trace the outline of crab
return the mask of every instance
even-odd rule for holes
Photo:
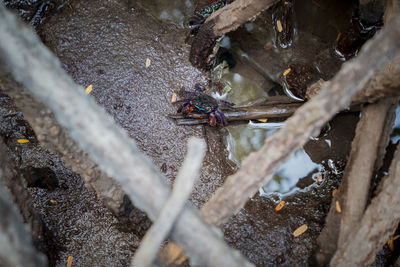
[[[232,108],[233,104],[228,102],[216,99],[202,92],[200,87],[198,87],[196,92],[192,92],[184,91],[182,93],[186,98],[182,101],[183,103],[179,108],[177,112],[182,113],[185,117],[197,119],[202,119],[204,116],[204,114],[208,115],[208,122],[210,126],[227,126],[227,120],[224,114],[221,109],[221,107]]]

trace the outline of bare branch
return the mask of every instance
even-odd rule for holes
[[[357,125],[356,132],[352,145],[349,159],[347,163],[340,188],[333,198],[331,208],[326,219],[326,224],[318,239],[319,248],[316,254],[316,259],[319,265],[326,265],[329,261],[335,252],[337,247],[341,247],[364,213],[367,204],[367,200],[371,181],[373,174],[380,168],[386,147],[388,143],[395,114],[395,110],[398,104],[398,98],[392,99],[383,99],[376,103],[368,106],[362,111],[362,117]],[[338,213],[336,209],[336,201],[338,201],[342,212]]]
[[[400,221],[400,150],[398,146],[387,177],[384,182],[382,191],[372,201],[366,210],[364,215],[348,237],[344,245],[340,247],[330,262],[330,266],[368,266],[374,262],[376,254],[388,240],[390,235],[394,233]]]
[[[347,107],[350,103],[352,96],[363,88],[371,77],[400,49],[400,19],[399,18],[371,40],[365,44],[358,57],[349,62],[344,64],[339,72],[329,83],[325,83],[320,94],[312,99],[297,110],[293,116],[287,120],[284,127],[275,134],[268,138],[262,148],[247,158],[239,171],[227,179],[223,187],[219,188],[213,197],[205,204],[201,210],[202,217],[212,224],[219,224],[240,210],[246,202],[257,190],[261,186],[268,182],[273,174],[283,162],[287,160],[295,151],[305,144],[310,136],[316,135],[324,124],[340,110]]]
[[[145,211],[153,221],[157,216],[168,197],[169,191],[163,180],[162,175],[151,162],[136,146],[134,142],[112,119],[105,111],[96,104],[94,100],[84,94],[84,88],[77,86],[62,68],[57,58],[44,46],[33,32],[19,21],[0,2],[0,57],[11,70],[16,79],[26,86],[33,94],[51,108],[61,124],[70,130],[71,136],[79,145],[83,149],[88,152],[94,161],[105,171],[119,181],[136,206]],[[222,234],[216,235],[217,229],[212,229],[202,221],[194,208],[187,205],[177,220],[171,236],[184,248],[192,259],[210,266],[220,266],[224,265],[237,266],[252,266],[245,258],[225,244],[222,238]]]
[[[194,137],[188,140],[188,150],[183,165],[178,174],[171,194],[165,205],[162,209],[159,216],[142,240],[139,248],[136,252],[132,262],[131,266],[150,266],[156,255],[159,249],[160,244],[164,241],[171,229],[177,217],[184,207],[186,201],[189,197],[195,183],[199,176],[199,173],[205,153],[205,142]]]
[[[355,105],[362,103],[372,103],[376,101],[381,98],[400,95],[400,53],[396,53],[398,54],[392,59],[369,81],[367,85],[364,89],[353,96],[352,100],[352,104]],[[306,96],[307,99],[310,99],[318,94],[321,90],[324,83],[323,80],[319,80],[307,89]]]

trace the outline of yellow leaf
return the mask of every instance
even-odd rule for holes
[[[264,123],[265,123],[269,120],[266,118],[262,119],[257,119],[257,121]]]
[[[276,20],[278,21],[276,22],[278,31],[281,32],[283,31],[283,28],[280,20]]]
[[[389,250],[393,252],[394,250],[394,241],[393,237],[390,237],[388,241],[387,242],[389,249]]]
[[[146,62],[145,65],[147,69],[150,65],[151,63],[151,60],[148,58],[146,58]]]
[[[87,87],[85,90],[85,94],[88,94],[86,95],[90,94],[93,88],[92,84],[91,84],[88,86]]]
[[[73,256],[68,256],[67,263],[67,267],[71,267],[72,265]]]
[[[296,229],[293,233],[294,237],[298,237],[299,236],[305,232],[307,231],[308,227],[306,224],[303,224],[303,225]]]
[[[394,241],[400,237],[400,235],[396,235],[398,236],[393,236],[389,237],[389,241],[388,239],[387,243],[390,250],[391,251],[393,252],[395,248],[394,247]]]
[[[283,74],[283,76],[285,76],[289,74],[291,70],[291,68],[288,68],[288,70],[287,68]]]
[[[336,194],[338,190],[336,189],[335,188],[332,192],[332,196],[334,196]]]
[[[341,36],[341,32],[339,32],[337,36],[336,41],[340,41],[339,40]]]
[[[171,103],[175,103],[177,99],[177,94],[175,93],[173,93],[171,99]]]
[[[17,142],[20,143],[29,143],[29,140],[27,139],[18,139]]]
[[[341,213],[341,207],[339,201],[336,201],[336,211],[339,213]]]
[[[285,205],[285,201],[283,201],[279,202],[279,203],[275,208],[276,212],[277,211],[281,210],[284,206]]]

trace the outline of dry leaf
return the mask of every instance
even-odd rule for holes
[[[51,199],[50,202],[52,204],[57,204],[57,201],[53,199]]]
[[[281,201],[275,208],[276,212],[277,211],[281,210],[284,206],[285,205],[285,201]]]
[[[332,196],[334,196],[336,194],[338,190],[336,189],[335,188],[332,192]]]
[[[283,76],[285,76],[289,74],[291,70],[291,68],[288,68],[288,70],[287,68],[283,74]]]
[[[171,103],[175,103],[177,99],[177,94],[175,93],[173,93],[171,99]]]
[[[271,44],[265,44],[263,48],[264,48],[265,51],[268,51],[272,49],[273,45]]]
[[[308,227],[306,224],[303,224],[303,225],[296,229],[293,233],[294,237],[297,237],[301,235],[305,232],[307,231]]]
[[[393,237],[390,237],[388,241],[387,242],[389,249],[389,250],[393,252],[394,250],[394,241]]]
[[[340,41],[339,40],[341,36],[341,32],[339,32],[337,36],[336,41]]]
[[[283,31],[283,28],[280,20],[276,20],[278,21],[276,22],[278,31],[281,32]]]
[[[86,95],[90,94],[93,88],[92,84],[91,84],[88,86],[87,87],[85,90],[85,94],[88,94]]]
[[[266,118],[262,119],[257,119],[257,121],[264,123],[265,123],[269,120]]]
[[[389,240],[387,242],[389,249],[389,250],[393,252],[395,248],[394,247],[394,241],[400,237],[400,235],[398,235],[394,237],[394,236],[389,237]]]
[[[71,267],[72,265],[73,256],[68,256],[67,263],[67,267]]]
[[[339,213],[341,213],[341,207],[339,201],[336,201],[336,211]]]
[[[146,62],[145,65],[147,69],[150,65],[151,63],[151,60],[148,58],[146,58]]]
[[[20,143],[29,143],[29,140],[27,139],[18,139],[17,142]]]

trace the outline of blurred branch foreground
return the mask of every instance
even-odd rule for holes
[[[138,266],[150,264],[159,247],[159,243],[169,235],[173,240],[183,248],[192,261],[200,265],[215,266],[253,266],[239,252],[232,249],[224,242],[220,231],[212,225],[218,225],[242,208],[246,202],[258,189],[270,179],[281,163],[285,161],[298,149],[306,143],[309,137],[317,134],[326,122],[330,120],[337,112],[348,107],[353,96],[364,88],[368,83],[400,50],[400,19],[392,20],[384,30],[366,44],[358,56],[353,60],[344,64],[339,73],[330,81],[323,84],[320,93],[298,109],[287,121],[282,129],[267,140],[262,148],[248,157],[238,172],[228,178],[226,182],[200,211],[185,203],[194,181],[190,181],[188,177],[197,178],[205,145],[198,141],[193,141],[193,146],[199,146],[195,163],[190,166],[185,162],[179,174],[173,192],[164,184],[162,175],[145,155],[139,151],[134,142],[93,100],[85,95],[83,89],[74,83],[61,67],[60,62],[40,41],[34,33],[19,21],[0,4],[0,58],[9,68],[16,79],[27,87],[32,93],[52,110],[61,124],[68,129],[71,136],[82,149],[86,151],[101,169],[119,181],[125,191],[137,207],[146,212],[155,223],[143,242],[144,246],[138,250],[134,263]],[[348,237],[338,249],[331,263],[335,265],[340,263],[365,265],[370,263],[377,251],[398,224],[400,219],[400,177],[398,173],[398,151],[382,189],[372,202],[352,225]],[[375,225],[373,221],[377,211],[382,212],[381,217],[384,223]],[[369,246],[360,246],[361,242],[377,242]],[[359,240],[368,233],[368,240]],[[343,228],[349,222],[343,221]],[[189,145],[188,154],[193,149]],[[379,234],[379,238],[373,238]]]

